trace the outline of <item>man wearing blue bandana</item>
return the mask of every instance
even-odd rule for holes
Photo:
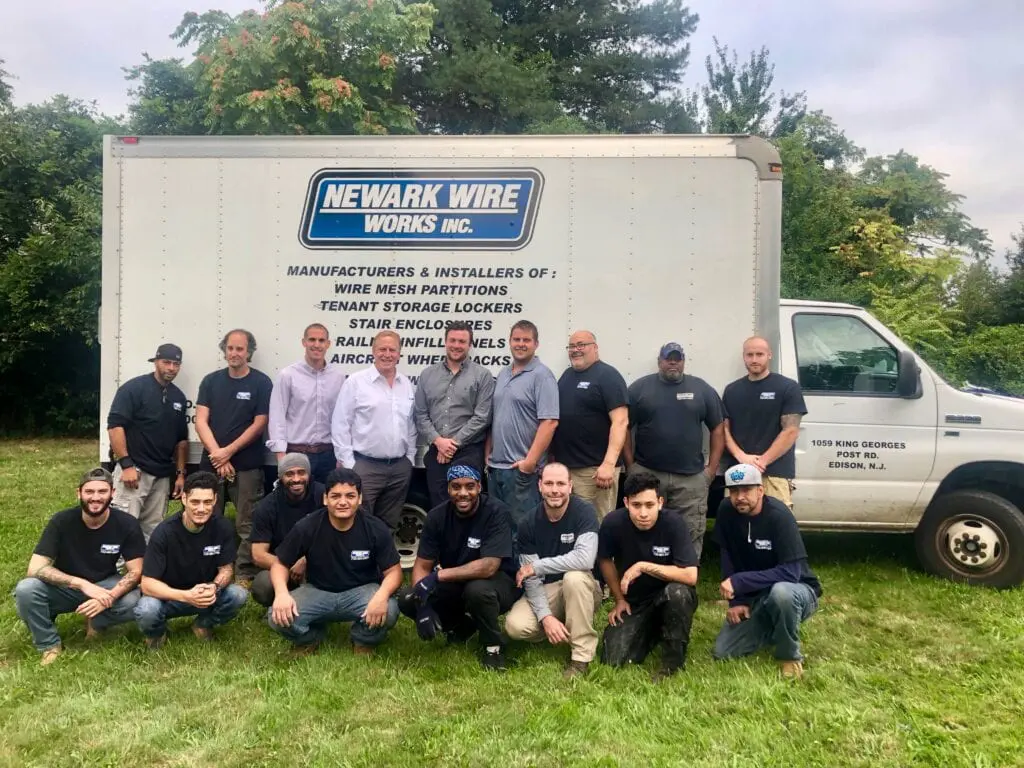
[[[729,498],[723,500],[717,514],[714,537],[721,547],[722,580],[719,593],[729,602],[726,620],[716,640],[713,653],[716,660],[750,655],[767,646],[774,646],[782,677],[799,678],[803,672],[799,625],[815,612],[822,590],[818,580],[809,567],[805,548],[794,517],[784,502],[765,494],[761,472],[754,465],[740,464],[729,468],[724,476]]]
[[[498,622],[499,616],[509,610],[521,594],[515,583],[516,568],[513,551],[510,511],[502,502],[481,493],[481,474],[474,466],[452,465],[447,472],[449,501],[430,510],[424,524],[412,577],[412,587],[404,590],[398,598],[400,610],[415,621],[418,636],[428,642],[443,630],[449,644],[463,643],[479,632],[482,666],[494,670],[506,670],[503,640]]]

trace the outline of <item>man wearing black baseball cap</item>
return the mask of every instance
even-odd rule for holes
[[[154,371],[131,379],[120,386],[114,395],[107,422],[111,454],[116,466],[114,472],[115,492],[112,505],[127,512],[139,520],[146,540],[166,514],[168,497],[178,498],[185,479],[188,439],[185,395],[173,382],[181,367],[182,349],[175,344],[163,343],[149,360],[154,364]]]

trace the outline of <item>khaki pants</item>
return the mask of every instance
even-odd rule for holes
[[[765,494],[777,498],[788,506],[791,511],[793,507],[792,494],[792,481],[787,478],[772,476],[763,476],[763,483]]]
[[[618,481],[621,468],[616,468],[614,479],[611,487],[604,489],[598,488],[595,477],[598,466],[572,469],[570,473],[574,494],[593,505],[597,512],[599,521],[603,520],[606,515],[617,508],[618,494]]]
[[[691,475],[684,475],[658,471],[647,468],[635,463],[631,469],[632,472],[641,471],[651,472],[658,478],[661,488],[661,494],[665,500],[665,507],[680,512],[687,525],[698,561],[701,556],[704,537],[707,531],[707,500],[709,484],[706,475],[702,472]]]
[[[570,636],[571,656],[573,661],[589,662],[594,659],[598,645],[598,634],[594,627],[594,616],[601,602],[601,593],[591,572],[569,571],[564,574],[562,580],[544,585],[551,613],[565,624]],[[510,639],[531,642],[540,642],[546,640],[546,635],[525,595],[515,603],[506,617],[505,630]]]
[[[121,482],[122,470],[120,466],[115,466],[113,475],[114,481],[114,495],[111,505],[138,519],[147,543],[153,531],[166,515],[168,499],[170,494],[171,482],[169,478],[157,478],[137,468],[139,479],[137,488],[129,489]]]

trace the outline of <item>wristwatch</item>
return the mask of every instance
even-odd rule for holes
[[[124,455],[115,461],[122,470],[134,467],[136,465],[129,455]]]
[[[186,474],[186,470],[184,469],[177,469],[176,471],[176,475],[181,476],[185,476]]]

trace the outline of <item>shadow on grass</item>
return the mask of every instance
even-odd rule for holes
[[[801,532],[811,565],[827,563],[832,566],[856,565],[861,566],[865,565],[889,568],[894,567],[920,570],[912,534],[827,532]],[[713,558],[717,562],[719,558],[719,550],[709,534],[705,540],[706,558]]]

